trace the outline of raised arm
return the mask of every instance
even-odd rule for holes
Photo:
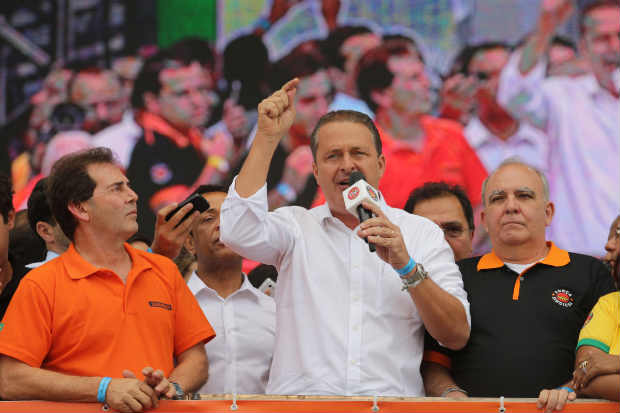
[[[526,75],[540,62],[542,58],[547,52],[553,37],[558,27],[568,19],[574,10],[574,0],[543,0],[541,3],[541,12],[535,30],[523,46],[523,50],[519,62],[519,69],[522,75]]]
[[[248,155],[236,180],[235,190],[241,197],[246,198],[256,193],[265,184],[272,157],[279,142],[289,129],[293,122],[295,115],[294,101],[298,79],[293,79],[288,82],[279,90],[261,102],[258,107],[258,115],[257,132]]]

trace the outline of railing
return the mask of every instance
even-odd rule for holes
[[[474,398],[463,401],[456,401],[434,398],[355,397],[235,395],[202,395],[200,400],[171,401],[167,400],[160,401],[159,407],[148,411],[157,413],[172,412],[206,412],[237,413],[253,412],[258,413],[267,412],[324,413],[352,413],[356,412],[373,413],[417,412],[434,413],[461,413],[465,412],[486,413],[538,413],[542,411],[536,407],[536,399],[505,398]],[[23,413],[48,412],[85,412],[100,413],[106,410],[100,403],[69,403],[34,401],[23,401],[17,402],[0,402],[0,412],[19,412]],[[600,413],[620,413],[620,403],[601,400],[579,399],[566,404],[563,412]]]

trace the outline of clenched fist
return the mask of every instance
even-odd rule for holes
[[[296,78],[286,83],[283,87],[261,102],[258,107],[257,140],[260,136],[272,143],[277,142],[283,137],[291,126],[295,117],[294,100],[299,80]]]

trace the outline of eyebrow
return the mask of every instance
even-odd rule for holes
[[[118,181],[111,184],[106,187],[108,189],[119,185],[123,185],[125,182],[129,183],[129,181],[124,181],[120,180],[122,181]]]

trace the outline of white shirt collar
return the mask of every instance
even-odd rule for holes
[[[217,291],[213,289],[204,283],[198,276],[195,270],[194,270],[187,283],[188,287],[194,296],[196,296],[204,291],[205,293],[216,296],[221,298],[217,292]],[[258,294],[263,294],[250,283],[248,278],[246,274],[242,272],[243,280],[241,287],[227,298],[229,298],[241,292],[246,292],[251,293],[258,300],[261,296]]]

